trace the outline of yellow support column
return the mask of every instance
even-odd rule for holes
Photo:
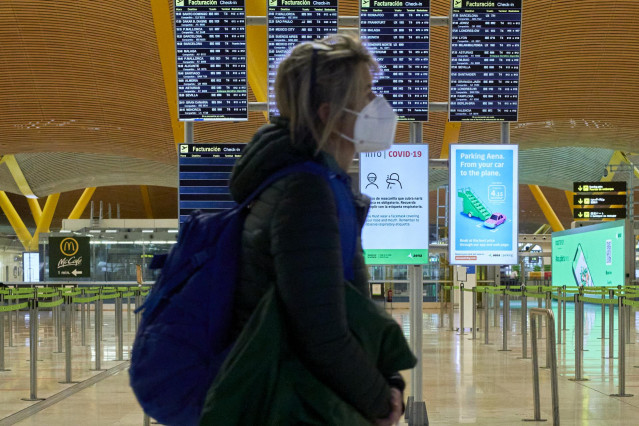
[[[49,228],[59,200],[61,194],[57,193],[48,196],[42,214],[40,221],[37,223],[37,227],[29,246],[31,251],[35,251],[38,249],[39,237],[39,233],[45,233],[49,232]]]
[[[40,221],[42,214],[42,212],[38,199],[34,198],[27,198],[27,201],[29,205],[32,215],[36,224]]]
[[[564,230],[563,226],[542,192],[538,185],[528,185],[534,197],[541,209],[553,230],[555,232]]]
[[[153,0],[150,1],[155,29],[158,48],[163,74],[163,78],[168,105],[175,144],[184,142],[184,123],[178,120],[177,78],[175,42],[174,38],[172,17],[168,1],[161,1]]]
[[[89,187],[91,188],[86,188],[67,219],[79,219],[88,204],[96,189],[95,187]]]
[[[571,212],[571,214],[574,213],[574,197],[575,193],[571,191],[565,191],[565,192],[568,202]]]
[[[153,219],[153,215],[148,188],[145,184],[140,186],[145,212],[148,219]]]
[[[0,208],[2,209],[8,220],[25,249],[28,250],[32,238],[30,233],[15,209],[4,191],[0,191]]]
[[[440,155],[440,159],[445,159],[449,157],[449,145],[456,143],[459,141],[460,130],[461,126],[461,122],[446,122],[441,151]]]
[[[268,68],[267,45],[267,31],[266,26],[257,26],[253,25],[246,28],[247,46],[247,74],[248,82],[256,98],[257,102],[266,102],[268,89],[267,80]],[[246,7],[246,12],[247,16],[267,16],[267,5],[266,1],[248,1]],[[267,112],[264,112],[265,118],[269,119]]]

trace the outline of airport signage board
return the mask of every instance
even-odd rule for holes
[[[578,193],[593,193],[616,192],[627,192],[627,183],[624,181],[617,181],[615,182],[573,182],[573,192]]]
[[[625,208],[574,208],[573,213],[573,218],[578,219],[591,220],[614,219],[622,219],[626,218],[627,212]]]
[[[268,26],[268,76],[269,98],[269,116],[275,116],[280,115],[276,107],[274,88],[275,79],[278,66],[294,46],[302,42],[313,41],[332,34],[336,34],[338,29],[338,0],[268,0],[267,12]]]
[[[207,121],[248,120],[248,102],[246,44],[245,0],[175,0],[175,32],[177,64],[178,94],[178,116],[181,121]]]
[[[600,195],[584,194],[574,194],[573,197],[573,206],[602,205],[626,205],[627,200],[627,196],[625,194],[617,195],[604,194]]]
[[[415,1],[411,0],[384,1],[380,0],[360,0],[360,29],[361,37],[370,51],[375,55],[382,72],[380,78],[374,83],[374,91],[387,99],[402,121],[428,121],[429,42],[430,0]]]
[[[178,216],[181,225],[193,211],[198,210],[204,213],[217,213],[234,207],[235,203],[230,196],[229,181],[234,164],[239,159],[246,144],[178,144],[178,203],[179,207]]]
[[[68,279],[79,278],[86,278],[90,277],[90,237],[64,236],[66,237],[49,237],[49,277],[54,278],[64,278]]]
[[[623,285],[625,281],[625,220],[593,225],[559,232],[552,233],[552,286],[572,286],[577,285],[586,287]]]
[[[517,241],[518,225],[518,145],[478,145],[452,144],[450,148],[450,202],[449,241],[450,263],[465,265],[518,264]]]
[[[371,265],[391,265],[428,264],[429,226],[428,204],[429,200],[428,175],[428,144],[396,144],[386,151],[360,154],[360,191],[371,198],[371,204],[367,219],[362,232],[362,242],[366,264]]]
[[[452,0],[452,18],[450,54],[449,122],[467,121],[517,121],[518,113],[518,103],[521,39],[522,0],[498,1]]]

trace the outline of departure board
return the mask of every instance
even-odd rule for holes
[[[179,183],[178,188],[179,224],[183,223],[194,210],[198,210],[208,213],[214,213],[226,210],[235,206],[230,195],[229,186],[229,181],[234,164],[239,159],[246,144],[178,144],[178,163]]]
[[[175,27],[178,87],[178,116],[181,121],[205,121],[248,120],[245,6],[245,0],[175,0]]]
[[[430,1],[398,1],[360,0],[360,25],[361,37],[380,65],[382,73],[379,79],[375,82],[374,91],[387,99],[402,121],[428,121],[429,34]]]
[[[497,1],[453,0],[452,14],[450,84],[449,97],[449,121],[517,121],[518,105],[522,0]]]
[[[302,42],[317,40],[329,35],[337,33],[338,23],[338,0],[268,0],[268,74],[269,96],[269,116],[279,116],[276,106],[274,90],[275,79],[277,68],[280,62],[290,51],[296,45]]]

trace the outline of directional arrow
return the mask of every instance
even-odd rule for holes
[[[579,204],[582,204],[583,202],[584,201],[580,198],[578,201]]]
[[[582,186],[578,186],[578,189],[581,193],[582,189]]]
[[[82,271],[77,271],[79,270],[75,269],[71,272],[74,276],[81,275],[82,275]]]
[[[583,216],[581,212],[579,212],[578,215],[580,218]]]

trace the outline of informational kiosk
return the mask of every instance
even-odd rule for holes
[[[239,159],[246,144],[179,144],[178,160],[179,182],[178,188],[179,224],[183,223],[193,210],[198,210],[208,213],[216,213],[233,207],[235,204],[232,200],[229,189],[229,181],[234,164]]]
[[[175,0],[175,27],[178,87],[178,116],[181,121],[203,121],[248,120],[246,45],[245,0]]]
[[[453,0],[450,57],[449,121],[517,121],[518,105],[522,0],[498,1]]]
[[[517,237],[518,233],[518,145],[480,145],[452,144],[450,148],[450,236],[449,247],[451,264],[472,265],[497,265],[518,263]]]
[[[388,100],[401,121],[428,121],[428,106],[430,6],[430,0],[417,1],[413,0],[386,1],[376,0],[360,0],[360,27],[361,37],[368,48],[375,56],[380,66],[382,74],[375,84],[374,91]]]
[[[553,286],[583,286],[587,287],[602,286],[616,286],[625,284],[625,220],[594,225],[558,232],[552,233],[552,278]]]
[[[280,62],[290,51],[296,45],[302,42],[316,40],[332,34],[336,34],[338,27],[338,0],[268,0],[268,75],[269,97],[269,116],[275,116],[280,115],[276,107],[274,89],[274,85],[277,68]]]
[[[370,265],[418,265],[428,263],[428,194],[428,145],[421,144],[417,145],[399,144],[386,151],[360,154],[360,191],[371,198],[371,205],[367,220],[362,232],[362,242],[366,263]]]

